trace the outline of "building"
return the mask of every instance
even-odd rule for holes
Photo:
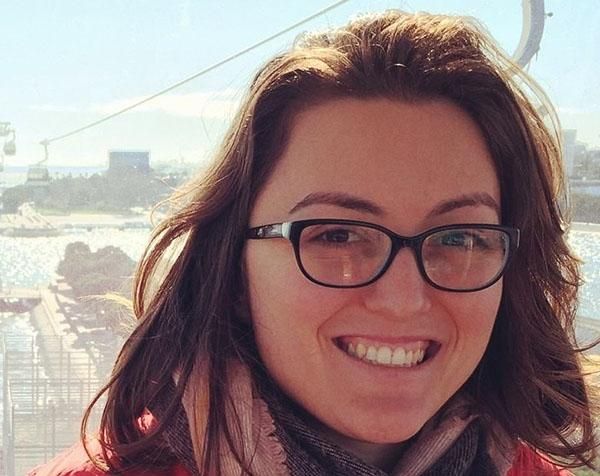
[[[111,174],[116,173],[135,173],[135,172],[146,175],[150,173],[150,151],[134,150],[112,150],[108,152],[109,162],[108,172]]]

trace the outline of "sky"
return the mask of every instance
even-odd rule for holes
[[[41,140],[58,136],[85,125],[181,80],[247,47],[332,4],[333,0],[245,0],[22,0],[16,1],[0,0],[0,41],[3,46],[0,58],[0,121],[10,121],[17,133],[17,155],[6,158],[6,165],[28,165],[43,159]],[[49,147],[50,166],[106,166],[109,149],[150,150],[153,164],[170,161],[202,164],[210,159],[252,76],[267,59],[290,46],[295,36],[303,31],[341,25],[358,13],[396,8],[408,11],[423,11],[472,15],[479,19],[507,52],[513,53],[520,37],[522,18],[522,0],[378,0],[349,0],[341,6],[256,50],[141,107],[86,131],[53,143]],[[600,147],[600,2],[596,0],[546,0],[546,11],[553,14],[547,18],[539,53],[529,65],[528,72],[542,85],[557,108],[563,127],[577,129],[578,139],[589,146]]]

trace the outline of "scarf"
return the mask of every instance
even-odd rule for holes
[[[240,455],[247,461],[254,475],[259,476],[459,476],[479,475],[504,476],[510,467],[513,453],[505,450],[511,445],[505,440],[501,448],[489,438],[489,429],[475,413],[463,397],[455,397],[406,444],[400,459],[390,473],[368,464],[322,436],[310,422],[312,418],[281,392],[269,378],[252,379],[249,370],[241,364],[231,366],[229,382],[233,406],[227,417]],[[203,441],[203,428],[195,428],[193,415],[206,409],[206,393],[187,390],[164,434],[164,442],[174,457],[195,476],[200,476],[194,453],[191,433],[198,432],[197,441]],[[224,476],[238,476],[242,474],[240,465],[222,437],[221,459]],[[165,391],[150,410],[158,420],[173,396],[174,386]],[[190,388],[201,388],[202,376],[192,377]],[[238,425],[232,414],[237,414]]]

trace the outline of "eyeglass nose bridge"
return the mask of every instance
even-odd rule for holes
[[[394,261],[398,253],[405,248],[409,248],[412,252],[418,270],[421,276],[427,283],[432,283],[425,271],[421,253],[421,247],[424,238],[422,236],[412,237],[407,237],[390,232],[389,231],[388,235],[392,243],[392,245],[387,259],[379,272],[373,280],[374,281],[380,279],[387,271]]]

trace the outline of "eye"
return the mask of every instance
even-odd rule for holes
[[[341,243],[351,241],[353,237],[351,231],[344,229],[336,229],[325,232],[320,235],[320,238],[325,241],[337,243]]]
[[[356,231],[349,229],[338,227],[335,228],[324,230],[319,233],[314,234],[310,241],[331,243],[334,244],[341,244],[355,242],[362,239]]]
[[[306,245],[336,246],[367,245],[378,241],[379,235],[376,231],[368,228],[356,225],[328,224],[330,225],[315,225],[306,228],[302,235],[302,242]]]
[[[469,250],[482,252],[504,250],[506,239],[504,234],[496,230],[472,229],[461,229],[459,230],[451,230],[442,232],[438,235],[433,235],[430,243],[440,247]]]
[[[475,243],[476,238],[472,232],[462,231],[464,230],[459,230],[446,233],[439,237],[439,242],[441,245],[453,247],[473,247]]]

